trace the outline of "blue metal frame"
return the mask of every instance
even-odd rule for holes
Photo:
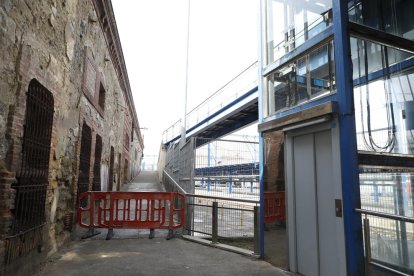
[[[408,59],[392,65],[389,67],[388,71],[381,69],[371,73],[368,76],[368,82],[375,80],[384,78],[385,74],[387,73],[391,74],[398,73],[404,70],[414,67],[414,57],[409,59]],[[356,86],[362,85],[367,83],[366,78],[365,76],[361,77],[353,80],[353,85]]]
[[[361,217],[354,210],[360,207],[360,197],[357,154],[356,132],[353,95],[352,76],[352,62],[350,56],[350,38],[348,32],[348,0],[338,0],[333,2],[333,24],[334,42],[337,88],[337,94],[339,109],[340,143],[341,167],[342,193],[343,215],[344,222],[347,274],[350,275],[364,275],[364,256]]]

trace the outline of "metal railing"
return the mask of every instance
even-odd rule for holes
[[[220,197],[208,195],[199,195],[186,192],[169,173],[163,170],[163,182],[167,191],[174,192],[178,192],[184,194],[186,198],[185,205],[186,222],[185,229],[188,234],[205,239],[210,239],[214,243],[222,242],[223,243],[228,243],[234,246],[252,250],[255,254],[259,254],[259,201],[239,198]]]
[[[256,61],[248,67],[223,86],[202,102],[186,114],[186,130],[198,124],[230,103],[236,100],[240,97],[246,94],[255,87],[257,87],[258,71],[258,62]],[[180,119],[164,131],[162,135],[162,139],[163,143],[169,142],[179,136],[181,132],[181,119]],[[212,122],[207,120],[206,122],[201,124],[199,127],[207,125]]]
[[[388,232],[392,232],[391,228],[397,227],[404,223],[410,223],[414,225],[414,218],[405,216],[391,214],[363,209],[356,209],[357,212],[363,215],[363,228],[364,240],[365,262],[366,276],[374,275],[373,270],[385,271],[397,275],[412,275],[413,271],[405,261],[409,259],[407,246],[408,242],[407,236],[403,237],[397,232],[399,231],[394,232],[395,236],[394,238],[384,237],[377,233],[378,228],[381,228],[381,233],[388,229]],[[405,265],[393,263],[390,259],[384,259],[384,254],[386,258],[393,254],[392,250],[385,251],[379,244],[381,240],[384,243],[397,243],[398,252],[397,253],[397,258],[406,264]],[[392,226],[390,228],[390,223],[385,223],[385,220],[391,221]],[[377,252],[385,253],[380,256]],[[375,223],[370,225],[370,220]],[[373,245],[375,246],[375,250],[373,252]],[[375,238],[372,238],[374,233]]]

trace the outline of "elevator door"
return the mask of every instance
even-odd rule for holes
[[[287,174],[289,254],[290,270],[309,276],[340,275],[346,275],[343,223],[342,217],[335,212],[335,201],[341,203],[341,184],[339,170],[339,159],[337,139],[337,129],[332,129],[329,124],[327,128],[322,126],[293,131],[287,134],[286,152],[287,168]]]

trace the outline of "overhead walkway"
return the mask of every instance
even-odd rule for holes
[[[186,137],[220,138],[225,135],[250,124],[258,120],[258,90],[257,81],[258,71],[257,62],[255,62],[204,101],[196,107],[186,114]],[[164,131],[162,140],[165,145],[178,141],[181,135],[181,130],[182,122],[179,120]]]

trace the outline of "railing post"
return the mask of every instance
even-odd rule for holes
[[[185,226],[186,234],[189,235],[193,235],[192,227],[193,217],[193,207],[192,202],[193,204],[193,198],[191,197],[186,197],[185,202]]]
[[[260,209],[258,205],[254,206],[254,254],[260,255]]]
[[[218,203],[219,202],[215,201],[212,206],[212,243],[217,243],[218,241]]]
[[[371,274],[370,268],[371,258],[371,254],[370,235],[370,231],[369,220],[367,217],[367,215],[366,214],[364,219],[363,220],[364,235],[365,259],[365,270],[366,276],[370,276]]]

